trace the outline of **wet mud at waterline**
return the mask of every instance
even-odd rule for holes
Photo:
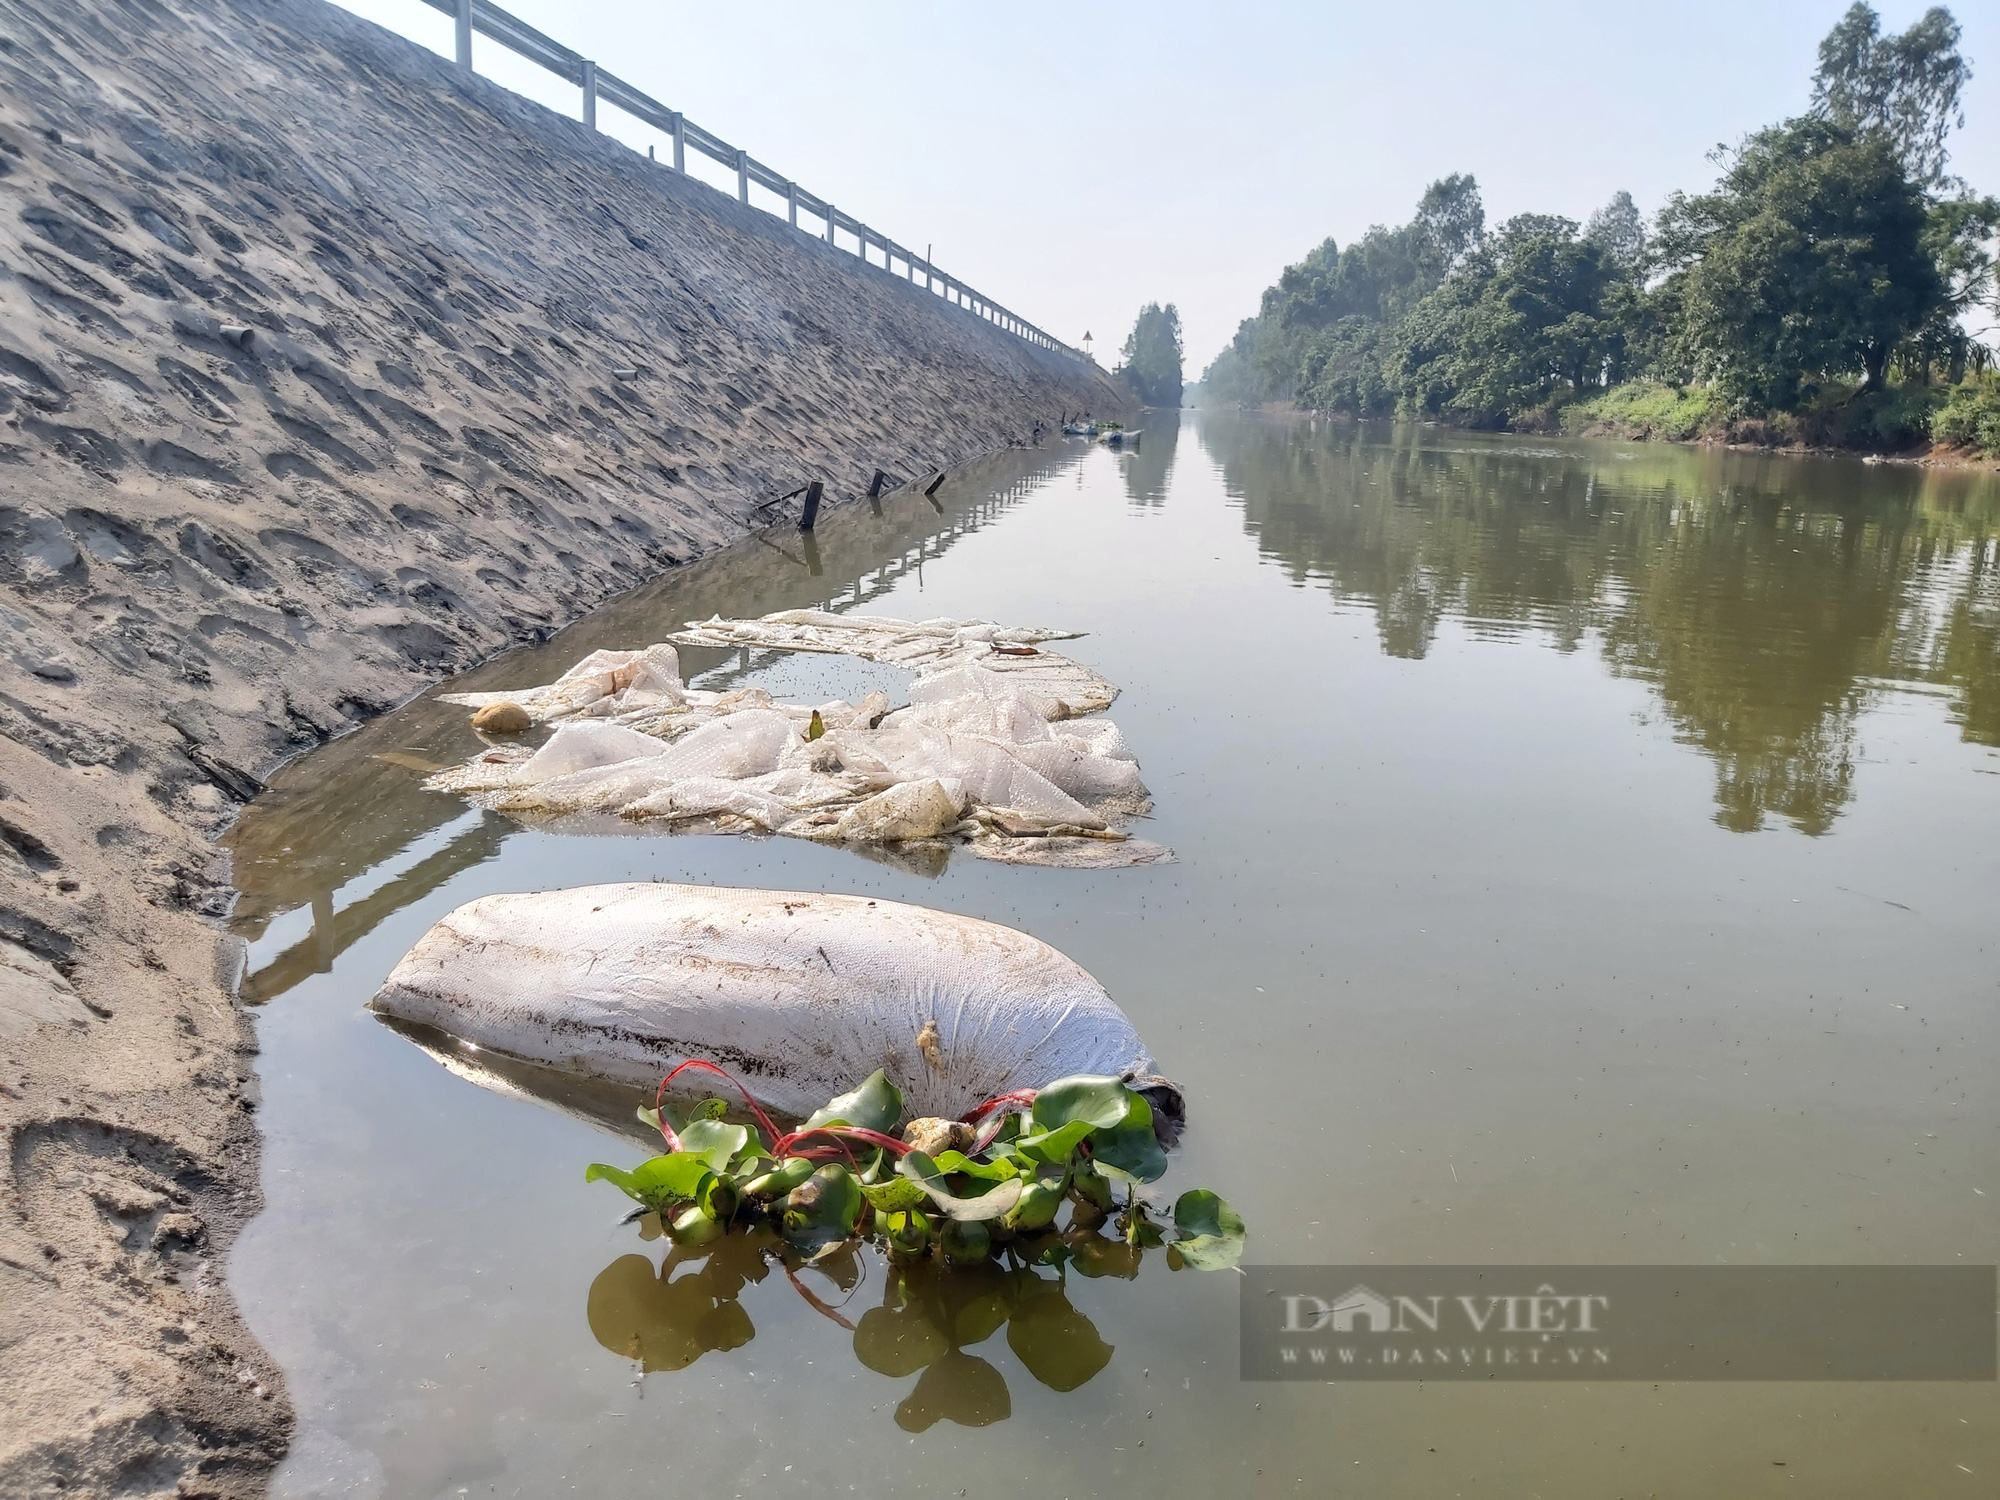
[[[288,767],[230,835],[260,1043],[265,1200],[229,1265],[251,1327],[282,1367],[301,1421],[277,1494],[591,1493],[645,1480],[671,1445],[677,1482],[713,1493],[818,1493],[845,1482],[886,1494],[1296,1493],[1345,1481],[1370,1493],[1940,1493],[2000,1463],[2000,1418],[1990,1385],[1252,1384],[1239,1380],[1236,1278],[1174,1271],[1160,1252],[966,1276],[895,1270],[864,1249],[788,1277],[746,1236],[680,1248],[621,1218],[623,1200],[582,1168],[649,1154],[626,1093],[385,1024],[363,1008],[400,957],[447,911],[486,894],[653,880],[890,898],[1006,924],[1052,945],[1103,984],[1187,1102],[1163,1193],[1212,1186],[1248,1221],[1250,1261],[1346,1264],[1943,1264],[1996,1257],[1992,892],[2000,795],[2000,492],[1990,477],[1853,463],[1211,416],[1154,420],[1135,453],[1068,444],[930,502],[912,492],[705,560],[438,690],[476,693],[549,682],[593,651],[662,640],[689,621],[787,610],[1044,622],[1086,633],[1063,648],[1118,685],[1117,722],[1142,755],[1153,809],[1137,826],[1178,862],[1111,870],[1042,869],[739,834],[662,834],[622,818],[512,819],[424,785],[481,749],[465,709],[429,696]],[[851,658],[688,646],[680,664],[690,689],[760,687],[793,704],[907,692],[908,673]]]

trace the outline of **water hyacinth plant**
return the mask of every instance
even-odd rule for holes
[[[1172,1268],[1232,1268],[1241,1256],[1246,1231],[1241,1217],[1219,1196],[1201,1188],[1180,1194],[1169,1215],[1156,1219],[1141,1190],[1164,1174],[1167,1164],[1149,1101],[1119,1078],[1077,1076],[988,1100],[959,1120],[905,1120],[903,1092],[880,1070],[790,1131],[781,1131],[744,1087],[714,1064],[692,1060],[666,1076],[654,1106],[638,1111],[669,1149],[629,1170],[593,1163],[585,1181],[610,1180],[679,1245],[698,1246],[738,1227],[766,1226],[807,1261],[864,1239],[902,1261],[933,1257],[950,1267],[977,1266],[1001,1257],[1019,1265],[1090,1264],[1116,1245],[1134,1253],[1165,1244]],[[725,1099],[709,1097],[681,1116],[664,1102],[674,1079],[691,1070],[721,1076],[739,1092],[755,1124],[732,1123]]]

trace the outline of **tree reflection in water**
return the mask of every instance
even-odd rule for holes
[[[1716,822],[1734,831],[1754,831],[1776,816],[1808,835],[1828,833],[1853,794],[1858,719],[1885,681],[1943,685],[1965,740],[2000,746],[2000,487],[1987,474],[1675,447],[1491,438],[1416,428],[1287,422],[1213,414],[1201,419],[1199,437],[1267,560],[1373,611],[1384,652],[1407,659],[1425,658],[1447,618],[1485,637],[1538,632],[1565,653],[1594,645],[1611,671],[1649,683],[1682,739],[1716,765]]]
[[[805,1289],[808,1299],[852,1332],[852,1351],[861,1365],[890,1379],[918,1378],[894,1412],[898,1427],[918,1433],[943,1420],[976,1428],[1008,1419],[1013,1407],[1005,1377],[991,1361],[971,1351],[1004,1330],[1007,1348],[1033,1379],[1056,1392],[1074,1391],[1107,1367],[1115,1349],[1068,1299],[1066,1276],[1136,1278],[1143,1252],[1097,1234],[1073,1235],[1065,1267],[980,1265],[954,1270],[935,1261],[886,1261],[850,1244],[794,1274],[828,1284],[830,1297]],[[702,1248],[672,1247],[658,1269],[645,1254],[622,1255],[599,1273],[588,1293],[587,1316],[592,1335],[608,1350],[649,1372],[684,1370],[708,1353],[730,1351],[749,1343],[757,1331],[741,1300],[745,1288],[785,1273],[778,1236],[761,1228],[729,1234]],[[882,1279],[882,1300],[851,1321],[842,1308],[870,1277],[870,1261]]]

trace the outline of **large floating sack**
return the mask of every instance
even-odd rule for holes
[[[380,1013],[439,1030],[493,1052],[611,1082],[651,1088],[673,1067],[692,1058],[714,1061],[739,1077],[763,1103],[801,1117],[880,1068],[903,1085],[911,1115],[955,1117],[998,1095],[1074,1074],[1117,1075],[1154,1091],[1170,1116],[1178,1114],[1178,1092],[1155,1076],[1155,1064],[1126,1016],[1084,969],[1040,940],[996,924],[895,902],[848,896],[642,883],[487,897],[460,906],[428,931],[394,969],[371,1004]]]
[[[979,856],[1021,863],[1102,867],[1148,863],[1169,857],[1166,849],[1126,836],[1115,823],[1149,807],[1137,763],[1116,725],[1095,715],[1116,697],[1117,688],[1090,669],[1043,647],[1066,633],[954,620],[915,622],[801,610],[750,620],[710,619],[671,638],[684,644],[843,653],[917,669],[906,706],[892,710],[887,692],[873,690],[859,703],[785,704],[758,687],[717,694],[685,687],[673,644],[594,653],[551,684],[496,693],[448,695],[446,700],[488,712],[501,703],[557,729],[541,750],[502,744],[427,783],[517,815],[611,814],[638,821],[873,845],[926,844],[941,858],[950,841],[966,843]]]

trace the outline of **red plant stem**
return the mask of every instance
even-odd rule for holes
[[[663,1082],[654,1107],[657,1126],[669,1153],[680,1151],[681,1144],[676,1133],[668,1122],[662,1102],[665,1086]]]
[[[853,1161],[852,1153],[847,1150],[844,1141],[849,1138],[888,1150],[899,1158],[913,1149],[907,1143],[877,1131],[860,1127],[835,1125],[805,1129],[787,1134],[774,1143],[774,1150],[781,1160],[787,1154],[821,1159],[813,1153],[828,1151],[826,1147],[798,1149],[796,1143],[810,1137],[823,1135],[830,1138]]]
[[[776,1142],[780,1135],[779,1130],[743,1084],[719,1066],[704,1060],[692,1059],[677,1066],[664,1077],[656,1096],[656,1108],[660,1108],[668,1087],[682,1072],[694,1069],[712,1073],[724,1079],[740,1093],[749,1109],[767,1133],[767,1139]],[[672,1149],[679,1149],[678,1140],[667,1126],[663,1111],[661,1117],[662,1130]]]
[[[680,1150],[680,1142],[665,1117],[663,1103],[668,1086],[683,1072],[692,1069],[715,1074],[736,1088],[765,1132],[777,1160],[791,1154],[814,1160],[832,1159],[837,1152],[854,1165],[855,1159],[844,1138],[851,1138],[887,1150],[899,1158],[913,1149],[907,1143],[875,1130],[844,1125],[812,1128],[788,1133],[781,1132],[743,1084],[719,1066],[705,1060],[693,1059],[680,1064],[665,1076],[655,1096],[660,1130],[670,1150]],[[834,1142],[833,1148],[821,1147],[793,1150],[799,1141],[814,1136],[826,1136]]]
[[[1005,1105],[1032,1105],[1039,1091],[1031,1088],[1023,1088],[986,1100],[961,1117],[963,1123],[975,1123],[993,1111]]]

